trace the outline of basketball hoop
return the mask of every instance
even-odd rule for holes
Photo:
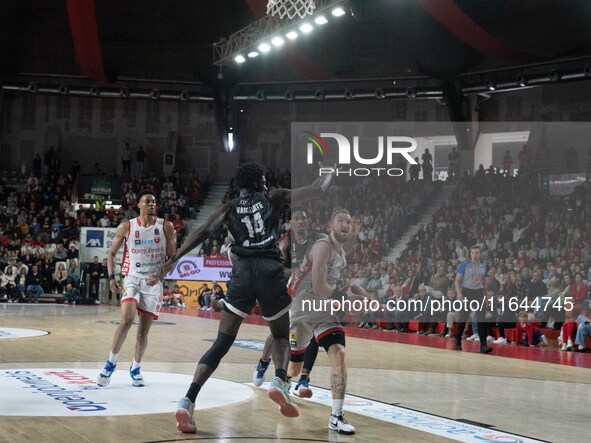
[[[306,15],[311,15],[316,7],[313,0],[269,0],[267,6],[267,14],[273,16],[277,15],[281,18],[288,17],[288,19],[293,19],[296,15],[303,19]]]

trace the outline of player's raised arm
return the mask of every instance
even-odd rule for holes
[[[283,188],[274,189],[269,192],[268,197],[275,206],[280,206],[283,204],[291,204],[294,202],[301,202],[315,198],[327,191],[331,184],[334,174],[326,174],[319,177],[312,183],[310,185],[292,190]]]
[[[208,238],[218,229],[222,226],[231,208],[229,203],[223,203],[216,207],[205,223],[198,228],[194,233],[190,235],[176,252],[172,256],[165,265],[163,271],[164,276],[168,274],[174,265],[175,262]]]

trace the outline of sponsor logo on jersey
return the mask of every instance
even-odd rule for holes
[[[134,241],[135,245],[145,245],[154,244],[155,242],[155,241],[150,239],[146,240],[142,239],[138,239]]]
[[[137,268],[141,268],[142,264],[140,262],[136,262],[135,265]]]
[[[160,237],[154,237],[154,242],[157,244],[159,244],[160,240]]]
[[[100,230],[88,230],[87,233],[87,237],[85,245],[87,247],[93,247],[102,248],[104,244],[104,231]]]

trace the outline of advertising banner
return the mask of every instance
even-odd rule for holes
[[[200,257],[182,257],[176,264],[172,271],[165,278],[170,280],[209,281],[216,281],[220,282],[229,280],[232,267],[230,261],[226,259],[212,259]]]
[[[110,248],[113,240],[115,238],[116,228],[86,227],[81,228],[80,249],[80,262],[85,263],[93,262],[93,256],[98,256],[100,262],[107,257]],[[120,248],[117,254],[116,264],[120,265],[122,263],[123,255],[123,247]]]

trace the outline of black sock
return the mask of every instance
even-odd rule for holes
[[[197,396],[201,388],[201,386],[197,383],[191,383],[189,390],[187,392],[186,397],[193,403],[195,403],[196,399]]]
[[[287,372],[286,370],[281,368],[277,368],[276,370],[275,368],[275,376],[279,378],[283,381],[286,382],[287,380]]]
[[[266,362],[261,359],[260,358],[260,363],[263,368],[267,368],[268,367],[270,363],[270,359],[267,361]]]

